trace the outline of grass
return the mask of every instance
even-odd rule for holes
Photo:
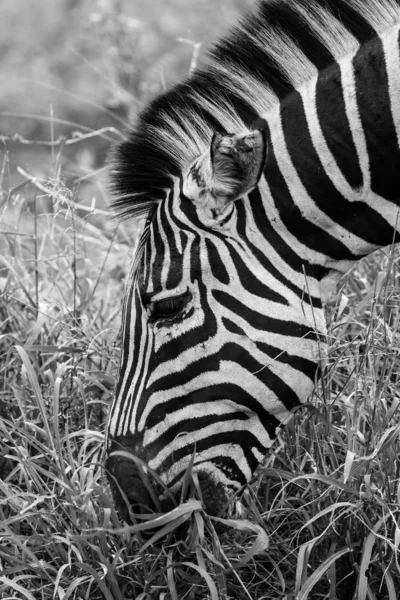
[[[243,510],[241,519],[213,518],[202,510],[196,478],[188,473],[181,505],[166,515],[148,518],[130,527],[118,521],[102,466],[105,421],[117,373],[121,297],[136,229],[131,225],[118,227],[97,211],[80,209],[73,191],[67,189],[57,168],[53,179],[41,182],[25,176],[24,183],[15,190],[1,169],[0,276],[0,597],[4,599],[177,600],[284,600],[397,600],[400,587],[400,568],[399,355],[399,250],[385,249],[358,263],[326,308],[329,327],[329,355],[308,410],[299,410],[283,432],[241,499]],[[52,210],[39,215],[44,199]]]

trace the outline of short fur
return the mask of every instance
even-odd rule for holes
[[[313,79],[316,74],[343,56],[356,53],[358,46],[400,19],[400,0],[261,0],[256,11],[245,18],[242,23],[215,46],[205,67],[197,69],[192,76],[166,93],[155,99],[141,115],[123,143],[117,146],[113,154],[111,180],[115,209],[123,217],[136,217],[148,214],[154,203],[164,198],[175,177],[179,177],[183,169],[206,150],[215,131],[238,134],[268,112],[288,94]]]

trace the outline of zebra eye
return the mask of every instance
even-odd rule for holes
[[[186,292],[178,296],[174,296],[151,302],[150,306],[151,318],[152,322],[165,319],[172,319],[180,315],[192,296],[188,290]]]

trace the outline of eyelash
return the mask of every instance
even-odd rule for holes
[[[151,321],[154,322],[162,320],[171,320],[180,315],[187,304],[191,300],[192,296],[189,291],[187,291],[179,296],[175,296],[156,301],[151,302],[150,307],[151,317]]]

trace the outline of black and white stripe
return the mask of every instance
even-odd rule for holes
[[[172,487],[178,484],[195,450],[195,470],[226,493],[248,481],[274,440],[278,427],[287,422],[294,407],[305,402],[313,387],[317,368],[325,349],[325,323],[322,304],[324,294],[357,259],[399,238],[396,229],[400,199],[400,2],[396,0],[263,0],[256,11],[213,48],[208,63],[180,85],[156,99],[142,115],[126,141],[115,150],[113,177],[116,207],[124,217],[148,215],[126,291],[120,376],[109,424],[109,450],[128,449],[149,464]],[[225,207],[218,219],[215,210],[207,213],[195,191],[207,177],[210,146],[214,131],[237,135],[261,130],[266,147],[263,173],[255,187]],[[111,458],[109,468],[129,497],[128,466],[117,470]]]

